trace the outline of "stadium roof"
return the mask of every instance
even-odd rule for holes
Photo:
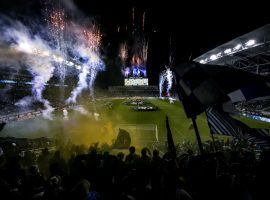
[[[234,39],[222,45],[217,47],[194,59],[195,62],[199,62],[203,64],[225,65],[243,69],[252,72],[266,75],[270,75],[270,23],[264,26],[241,36]]]

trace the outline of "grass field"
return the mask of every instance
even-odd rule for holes
[[[140,126],[149,125],[147,124],[157,125],[159,140],[163,144],[166,140],[165,116],[168,115],[171,129],[175,143],[179,143],[187,140],[193,142],[195,141],[195,135],[194,131],[191,127],[191,120],[187,119],[183,109],[178,100],[172,103],[165,99],[145,99],[160,108],[156,111],[134,111],[131,106],[124,105],[125,99],[109,99],[104,99],[96,100],[95,104],[89,102],[84,104],[84,108],[88,111],[88,115],[83,115],[77,111],[69,110],[69,120],[64,120],[61,112],[57,114],[52,122],[41,117],[29,120],[7,124],[0,136],[29,137],[39,137],[44,136],[51,137],[60,136],[70,140],[73,143],[88,145],[95,142],[111,144],[112,142],[117,136],[119,125],[123,126],[133,124]],[[202,114],[196,118],[200,134],[203,141],[211,139],[208,126],[206,120],[205,115]],[[155,139],[155,131],[136,131],[136,133],[132,133],[132,140],[138,145],[144,141]],[[241,118],[242,121],[255,128],[268,128],[270,127],[269,123],[252,120],[244,118]],[[95,112],[99,114],[99,120],[95,120],[94,113]],[[109,108],[105,105],[110,105]]]
[[[240,116],[236,116],[235,118],[241,121],[249,126],[249,127],[254,128],[263,128],[270,129],[270,123],[264,122],[265,121],[260,121],[245,117]]]
[[[190,128],[191,124],[191,120],[187,119],[185,115],[184,111],[181,105],[178,101],[170,104],[168,100],[156,99],[148,99],[146,100],[159,107],[159,110],[155,111],[135,111],[131,109],[131,107],[124,105],[125,99],[110,99],[113,105],[113,109],[105,109],[101,106],[104,102],[109,100],[102,100],[98,101],[97,106],[98,112],[102,114],[100,115],[110,120],[115,124],[156,124],[158,128],[159,138],[162,143],[166,138],[165,116],[168,115],[171,129],[173,134],[174,140],[177,141],[189,140],[194,141],[195,137],[194,131]],[[210,139],[209,130],[204,115],[200,115],[197,119],[199,130],[201,134],[202,140],[206,140]]]

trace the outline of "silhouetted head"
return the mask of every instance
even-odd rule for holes
[[[189,155],[193,155],[193,151],[190,149],[189,148],[187,152]]]
[[[49,185],[55,187],[60,185],[61,183],[61,177],[59,176],[54,176],[50,178],[49,181]]]
[[[147,149],[145,148],[144,147],[141,151],[141,155],[143,156],[147,156]]]
[[[96,155],[97,154],[97,150],[94,146],[90,146],[89,150],[89,154]]]
[[[44,148],[42,151],[42,154],[48,154],[49,152],[48,148]]]
[[[154,151],[153,149],[153,155],[154,157],[158,157],[159,156],[159,152],[156,148]]]
[[[39,169],[37,165],[33,165],[31,166],[30,166],[29,170],[31,174],[31,175],[35,175],[39,173]]]
[[[129,149],[130,154],[134,154],[136,150],[134,146],[131,146]]]
[[[103,157],[106,158],[110,156],[110,155],[109,151],[105,151],[103,154]]]
[[[119,152],[117,155],[118,160],[121,160],[121,162],[124,158],[124,153],[123,152]]]
[[[61,152],[58,150],[57,150],[54,155],[54,158],[58,159],[61,158]]]

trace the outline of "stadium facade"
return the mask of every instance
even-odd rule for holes
[[[270,24],[266,25],[232,40],[209,51],[198,57],[193,60],[202,64],[227,66],[247,71],[253,73],[265,76],[270,76]],[[250,117],[254,119],[266,121],[270,118],[270,97],[266,97],[262,98],[258,98],[251,101],[243,101],[239,97],[239,101],[234,103],[236,109],[241,115]],[[231,110],[232,114],[236,110]]]
[[[270,23],[264,26],[241,36],[234,39],[209,51],[198,57],[193,60],[199,62],[203,64],[224,65],[233,67],[245,70],[251,72],[264,75],[270,75]]]

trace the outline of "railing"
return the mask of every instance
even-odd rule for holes
[[[12,114],[1,116],[0,117],[0,123],[6,123],[14,121],[21,121],[34,118],[41,115],[42,114],[42,110],[31,110],[29,111],[23,112]]]

